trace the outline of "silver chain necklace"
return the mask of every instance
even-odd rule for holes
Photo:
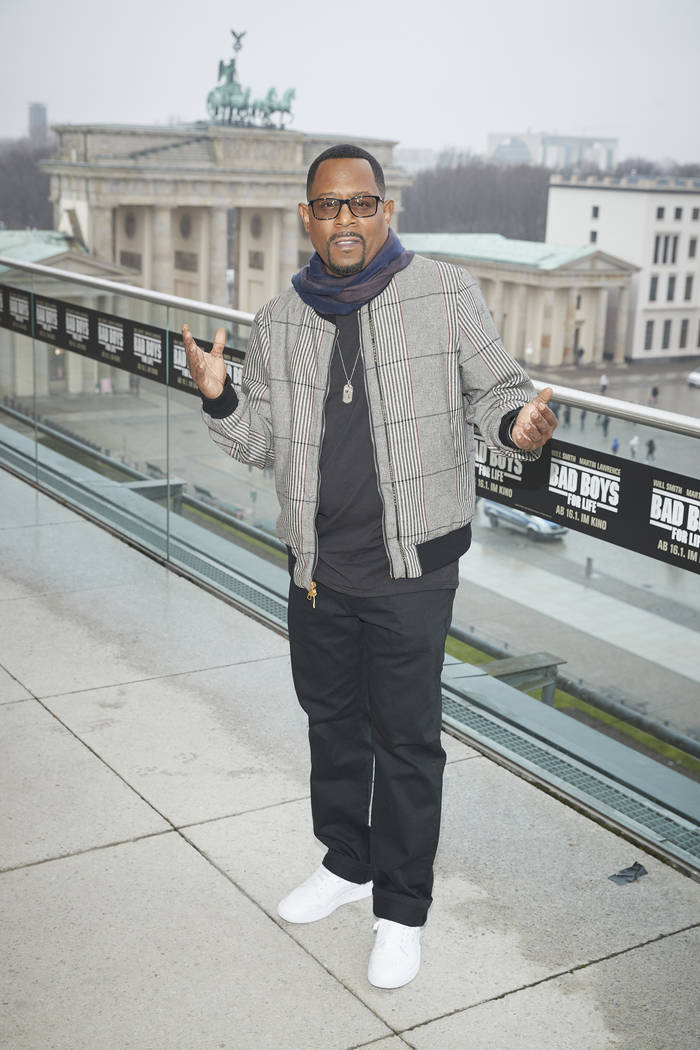
[[[352,402],[354,390],[352,380],[360,354],[360,347],[358,347],[358,351],[349,377],[342,354],[340,334],[336,328],[336,339],[338,351],[347,383],[343,386],[342,399],[343,403],[348,404]]]

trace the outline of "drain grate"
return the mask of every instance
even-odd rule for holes
[[[614,812],[616,816],[643,829],[650,838],[675,854],[681,851],[696,869],[700,860],[700,831],[681,819],[657,809],[641,797],[621,787],[599,773],[583,767],[571,759],[476,709],[466,700],[460,700],[443,692],[443,714],[449,716],[458,728],[462,726],[468,734],[492,747],[505,756],[511,756],[517,764],[530,766],[543,779],[551,783],[557,782],[598,811]]]

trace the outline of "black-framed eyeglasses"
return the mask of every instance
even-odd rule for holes
[[[362,193],[348,199],[340,199],[332,197],[321,197],[308,202],[314,216],[318,220],[333,220],[339,215],[343,205],[347,205],[353,216],[360,218],[366,218],[374,216],[377,211],[379,203],[385,201],[381,197]]]

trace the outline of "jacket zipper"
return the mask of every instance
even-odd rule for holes
[[[367,303],[368,309],[369,322],[376,376],[380,395],[380,402],[385,430],[390,477],[396,521],[396,532],[397,538],[406,576],[408,576],[408,568],[403,548],[401,544],[398,511],[398,504],[395,481],[395,475],[388,430],[386,409],[378,365],[375,328],[372,313],[371,304]],[[379,482],[379,472],[377,468],[377,476]],[[386,533],[384,533],[385,539],[386,546]],[[369,408],[369,397],[368,399],[368,410]],[[391,560],[389,555],[390,565]]]
[[[369,418],[369,427],[378,492],[382,506],[381,522],[383,541],[388,562],[391,570],[391,556],[388,547],[386,528],[386,506],[379,480],[379,468],[375,441],[373,431],[369,393],[367,383],[364,348],[360,318],[358,316],[358,329],[363,361],[363,379]],[[390,571],[389,576],[393,579],[393,572]]]
[[[325,410],[330,384],[331,367],[335,346],[336,334],[334,340],[328,367],[322,414],[322,424],[319,442],[319,449],[317,465],[317,477],[316,510],[314,517],[315,551],[315,559],[311,574],[312,578],[307,594],[307,600],[312,601],[312,608],[316,608],[317,584],[313,577],[317,568],[319,552],[319,541],[316,523],[320,494],[321,475],[320,470],[320,456],[325,432],[326,418]]]

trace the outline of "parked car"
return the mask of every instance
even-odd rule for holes
[[[567,528],[559,524],[509,506],[487,500],[483,500],[482,506],[491,526],[495,527],[502,525],[507,528],[524,533],[533,539],[544,541],[560,539],[568,532]]]
[[[689,386],[700,386],[700,369],[689,372],[687,376],[687,382]]]

